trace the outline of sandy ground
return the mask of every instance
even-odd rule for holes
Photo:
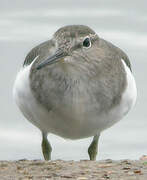
[[[34,161],[29,160],[9,161],[0,161],[0,180],[58,180],[62,179],[65,180],[69,179],[74,180],[126,180],[147,180],[147,156],[144,156],[139,159],[135,161],[129,160],[112,161],[114,160],[95,161],[84,160],[78,161],[66,161],[60,160],[50,161],[32,160]]]

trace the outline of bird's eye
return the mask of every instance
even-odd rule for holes
[[[88,48],[91,47],[91,43],[90,38],[86,37],[88,38],[85,38],[83,42],[83,46]]]

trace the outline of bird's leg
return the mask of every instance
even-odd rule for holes
[[[50,160],[51,158],[51,154],[52,148],[47,138],[47,134],[43,132],[42,133],[42,152],[45,160]]]
[[[89,147],[88,149],[88,153],[90,158],[90,160],[96,160],[96,158],[98,147],[98,142],[100,134],[96,135],[93,137],[93,138],[92,142]]]

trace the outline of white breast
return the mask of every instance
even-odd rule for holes
[[[126,72],[127,80],[127,86],[122,97],[122,105],[124,108],[124,114],[126,114],[135,104],[137,96],[137,90],[135,80],[132,74],[132,73],[129,68],[126,64],[122,58],[122,61]]]
[[[16,103],[25,117],[32,123],[36,126],[41,129],[43,129],[42,125],[43,125],[42,121],[41,120],[45,118],[47,115],[47,111],[40,106],[36,101],[30,88],[30,83],[29,76],[31,67],[33,63],[33,61],[31,64],[23,68],[18,72],[13,88],[13,96]],[[37,57],[34,59],[35,60]]]

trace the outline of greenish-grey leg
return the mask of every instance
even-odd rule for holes
[[[88,149],[88,153],[90,158],[90,160],[96,160],[97,153],[98,149],[98,142],[100,134],[96,135],[93,137],[93,138],[92,142],[89,147]]]
[[[52,148],[47,138],[47,134],[43,132],[42,133],[42,152],[45,160],[50,160],[51,158],[51,154]]]

